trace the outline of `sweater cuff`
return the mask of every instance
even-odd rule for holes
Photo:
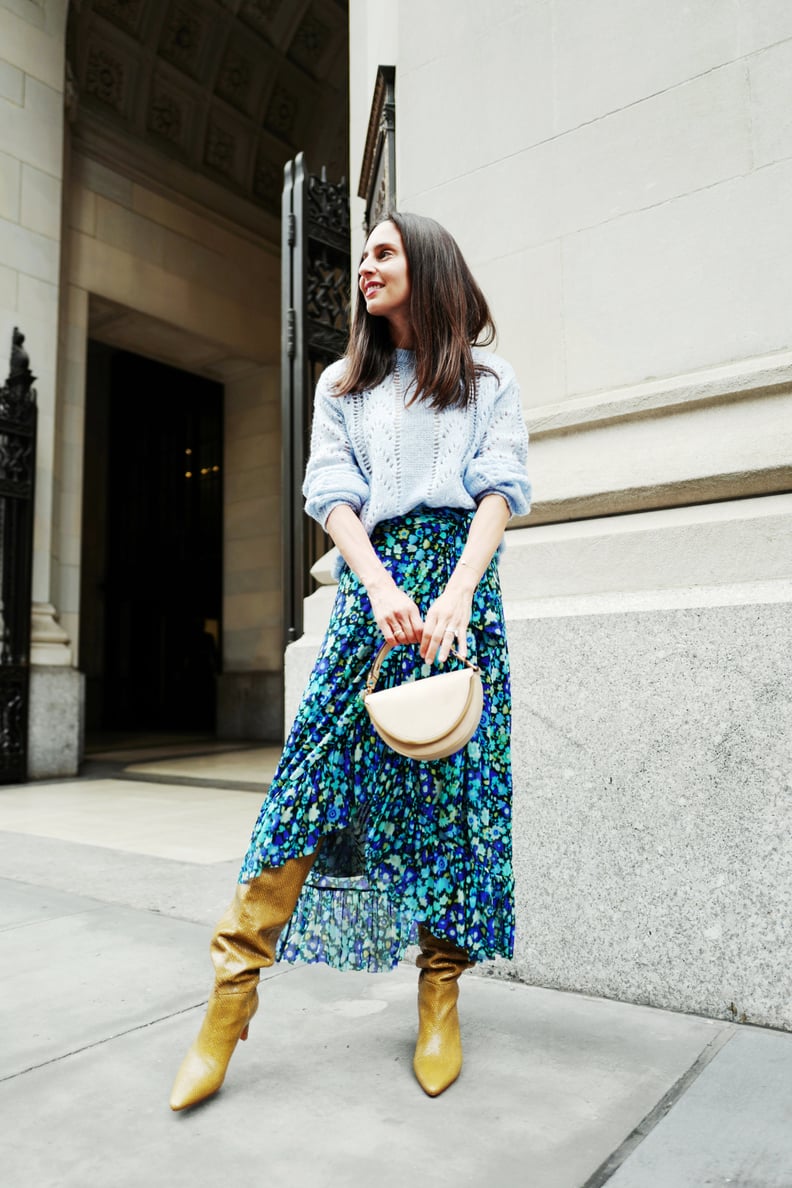
[[[328,505],[322,510],[322,514],[320,520],[321,525],[325,532],[327,532],[327,523],[331,513],[336,507],[343,506],[349,506],[356,516],[359,516],[360,507],[355,505],[350,500],[338,499]]]

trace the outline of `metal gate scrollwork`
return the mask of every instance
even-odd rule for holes
[[[32,375],[22,333],[14,328],[9,377],[0,391],[0,784],[21,782],[27,779],[27,746],[33,526],[37,412]]]
[[[310,567],[330,546],[326,534],[304,515],[301,488],[308,455],[313,394],[317,378],[325,366],[342,356],[347,345],[350,292],[350,225],[348,185],[344,179],[337,183],[328,182],[324,168],[319,176],[308,172],[303,153],[285,165],[282,217],[282,362],[283,570],[285,645],[297,639],[303,631],[303,601],[311,590]]]

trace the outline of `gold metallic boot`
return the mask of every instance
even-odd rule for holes
[[[418,997],[419,1029],[413,1064],[415,1075],[421,1086],[429,1096],[437,1096],[456,1080],[462,1068],[462,1050],[457,1007],[460,974],[472,965],[466,952],[444,939],[435,937],[422,924],[419,928],[419,940],[421,951],[416,963],[420,969]]]
[[[215,969],[215,983],[200,1031],[178,1071],[170,1097],[171,1110],[177,1111],[196,1104],[215,1093],[223,1083],[228,1064],[238,1041],[247,1038],[249,1024],[257,1009],[259,970],[274,963],[277,940],[293,912],[301,889],[316,856],[312,854],[287,861],[282,867],[265,870],[248,884],[238,884],[234,899],[218,925],[211,943],[211,954]]]

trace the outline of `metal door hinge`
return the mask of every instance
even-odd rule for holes
[[[296,310],[291,306],[286,312],[287,326],[286,324],[287,340],[287,353],[289,358],[294,359],[296,352]]]

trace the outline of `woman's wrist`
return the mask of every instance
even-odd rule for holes
[[[481,575],[478,570],[473,564],[460,559],[457,564],[451,576],[451,580],[456,586],[467,589],[472,592],[476,589],[481,577]]]
[[[378,560],[375,565],[362,567],[366,572],[359,572],[359,576],[362,583],[369,595],[381,592],[395,585],[394,581],[390,573]]]

